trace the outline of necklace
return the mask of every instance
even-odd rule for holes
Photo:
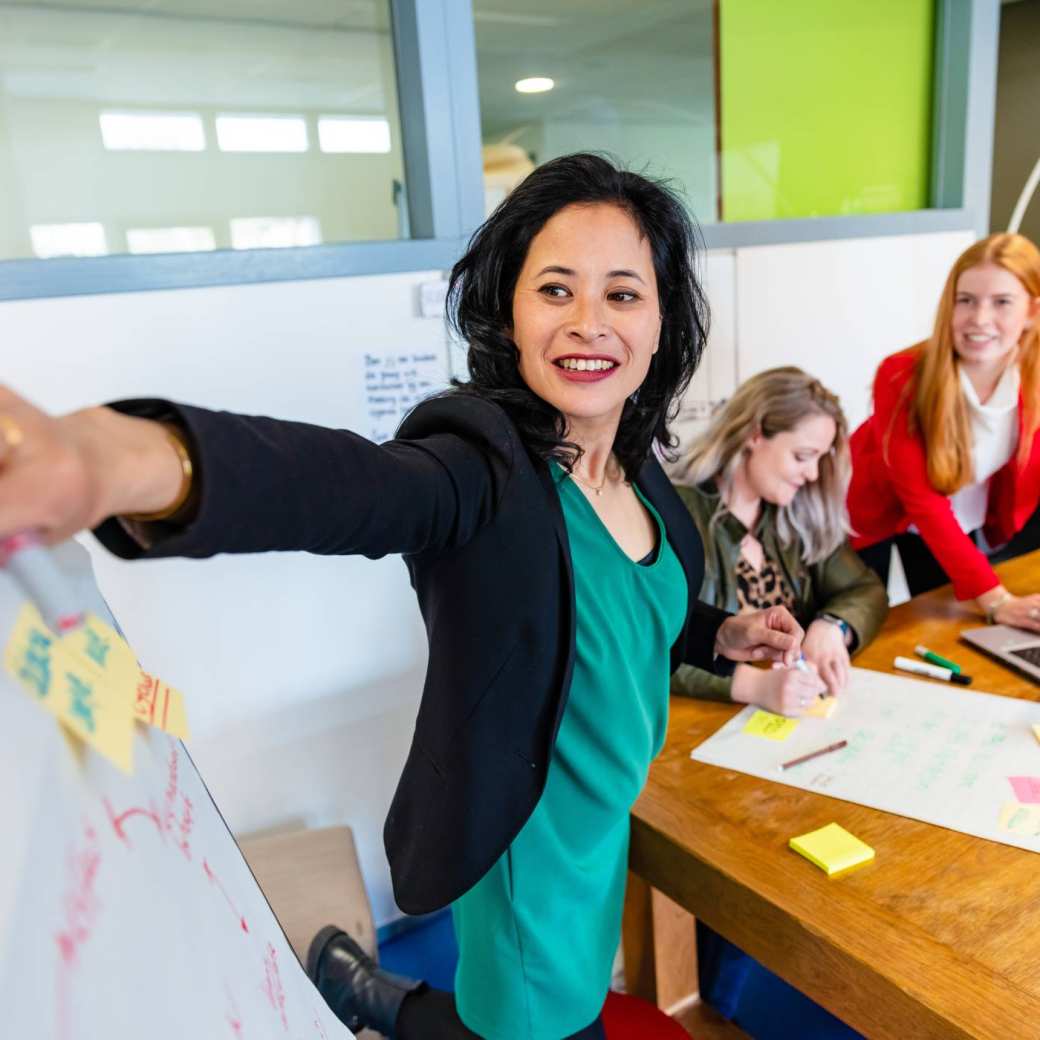
[[[591,483],[578,476],[576,472],[572,470],[569,475],[574,480],[586,488],[594,493],[597,497],[601,496],[606,486],[612,482],[609,476],[609,466],[604,475],[604,479],[598,486]],[[622,480],[621,482],[626,486],[630,486],[628,481]]]
[[[572,470],[570,474],[571,478],[586,488],[595,493],[597,497],[601,496],[604,489],[608,481],[606,473],[603,480],[599,486],[594,485],[582,479]]]

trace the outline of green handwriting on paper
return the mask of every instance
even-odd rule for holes
[[[918,776],[918,789],[923,792],[928,790],[936,781],[942,777],[951,761],[957,757],[957,751],[947,747],[939,750],[930,760]]]
[[[17,676],[40,698],[46,697],[50,692],[52,678],[51,673],[51,652],[52,638],[36,628],[30,628],[27,632],[15,668]]]
[[[1040,806],[1032,805],[1025,805],[1010,800],[1002,806],[999,819],[1000,827],[1004,830],[1012,833],[1035,837],[1040,836]]]
[[[756,710],[750,717],[743,728],[743,732],[755,736],[778,741],[786,740],[798,726],[798,720],[784,717],[762,710]]]
[[[69,710],[73,716],[81,720],[85,728],[92,734],[96,731],[92,686],[79,676],[71,672],[66,672],[66,678],[68,686]]]
[[[846,748],[841,751],[837,763],[843,766],[859,757],[863,752],[875,740],[875,734],[872,730],[860,728],[848,740]]]
[[[106,651],[99,654],[106,666],[98,665],[98,655],[82,652],[78,644],[57,639],[45,624],[34,606],[26,602],[21,610],[4,652],[4,666],[36,700],[39,705],[59,719],[70,732],[128,773],[132,771],[134,727],[134,685],[118,681],[112,670],[114,657]]]

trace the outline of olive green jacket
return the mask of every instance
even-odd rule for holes
[[[865,565],[847,541],[825,559],[809,566],[804,562],[800,540],[783,547],[777,530],[775,505],[763,502],[753,535],[761,543],[766,554],[780,566],[796,598],[794,613],[801,626],[806,627],[823,611],[845,620],[855,634],[854,649],[861,649],[875,637],[888,611],[887,593],[877,575]],[[720,495],[713,482],[676,489],[694,518],[704,544],[705,571],[699,597],[703,602],[736,613],[739,608],[734,570],[740,551],[740,543],[748,532],[742,522],[724,508],[719,513]],[[732,679],[683,664],[672,676],[670,692],[704,699],[731,700]]]

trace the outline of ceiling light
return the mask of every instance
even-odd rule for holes
[[[527,94],[547,92],[553,88],[555,84],[553,79],[546,77],[532,77],[519,80],[515,84],[515,88],[517,92]]]

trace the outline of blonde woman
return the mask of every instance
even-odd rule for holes
[[[912,595],[951,581],[958,600],[974,600],[988,620],[1040,632],[1040,594],[1014,596],[1000,583],[991,563],[1037,546],[1040,526],[1040,250],[1022,235],[997,233],[973,245],[956,260],[944,288],[931,338],[883,360],[874,381],[874,413],[851,437],[854,471],[848,501],[856,549],[886,581],[893,542],[898,549]]]
[[[847,683],[850,655],[873,639],[887,614],[888,602],[883,585],[849,545],[845,500],[850,468],[846,421],[837,398],[812,377],[794,366],[762,372],[743,383],[717,414],[686,456],[676,479],[679,493],[697,525],[704,546],[705,570],[699,596],[707,603],[733,612],[754,610],[767,603],[784,605],[806,630],[802,649],[813,670],[806,672],[789,668],[761,669],[740,664],[729,678],[684,664],[672,675],[672,694],[756,704],[777,713],[800,716],[824,689],[837,696]],[[765,1005],[780,1006],[810,1034],[849,1038],[857,1035],[698,921],[698,957],[702,991],[712,1006],[756,1036]]]
[[[757,704],[777,713],[800,715],[824,685],[835,696],[847,683],[850,655],[874,638],[887,612],[887,596],[879,579],[849,546],[845,498],[850,469],[846,422],[837,398],[811,376],[793,366],[766,371],[747,380],[715,415],[708,429],[692,446],[677,477],[679,494],[696,522],[705,547],[705,573],[700,592],[703,601],[735,613],[774,604],[786,606],[806,629],[803,652],[817,674],[787,669],[764,670],[739,665],[732,677],[725,677],[685,665],[672,676],[672,693]]]

